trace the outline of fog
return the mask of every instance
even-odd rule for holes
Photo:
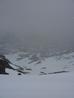
[[[72,49],[73,51],[74,47],[74,11],[74,1],[72,0],[0,0],[0,45],[1,49],[8,48],[13,48],[11,49],[18,48],[23,48],[29,50],[37,50],[41,51],[45,50],[46,51],[54,49],[52,50]]]

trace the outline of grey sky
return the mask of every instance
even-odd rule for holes
[[[32,31],[38,32],[36,31],[43,32],[53,32],[53,29],[57,31],[56,32],[60,29],[61,31],[62,27],[64,29],[70,28],[72,19],[72,8],[71,10],[72,5],[72,1],[70,0],[3,0],[3,1],[1,0],[0,7],[0,29],[1,29],[5,30],[4,29],[8,31],[10,30],[19,32],[19,31],[26,32],[34,32]]]
[[[31,36],[32,34],[34,37],[32,42],[34,42],[34,39],[37,43],[39,36],[38,37],[38,38],[33,35],[37,34],[35,35],[37,36],[39,34],[41,36],[42,40],[39,40],[41,41],[48,44],[64,44],[64,47],[67,43],[67,45],[71,45],[74,41],[74,17],[74,11],[73,13],[74,7],[74,1],[72,0],[0,0],[0,31],[7,32],[16,32],[16,35],[23,36],[21,35],[28,36],[28,35]],[[32,41],[32,37],[29,39],[26,39],[30,41],[31,38]],[[44,41],[43,40],[43,39],[46,40],[46,42]]]

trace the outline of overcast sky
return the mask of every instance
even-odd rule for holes
[[[17,36],[18,34],[22,36],[24,33],[24,36],[28,35],[37,34],[35,35],[40,34],[38,35],[43,36],[44,40],[47,40],[47,42],[54,43],[56,42],[54,41],[61,43],[61,45],[65,43],[65,44],[70,45],[72,44],[73,46],[74,38],[74,0],[0,0],[0,32],[15,32]]]

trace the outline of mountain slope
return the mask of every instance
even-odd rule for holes
[[[24,71],[30,72],[30,74],[32,74],[45,75],[50,74],[55,72],[56,73],[60,73],[65,72],[68,71],[66,72],[70,71],[74,71],[74,52],[71,52],[57,55],[51,56],[47,58],[42,57],[41,58],[39,54],[33,54],[21,52],[18,52],[18,53],[7,55],[7,58],[13,63],[24,68]],[[14,67],[13,64],[12,66]]]

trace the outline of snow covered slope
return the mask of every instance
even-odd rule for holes
[[[29,74],[23,75],[17,75],[17,71],[7,70],[10,74],[11,75],[0,75],[0,98],[74,98],[74,53],[72,52],[73,53],[66,54],[55,56],[53,56],[48,58],[42,59],[38,59],[42,61],[39,63],[37,63],[37,61],[29,63],[32,60],[28,58],[32,57],[31,56],[31,55],[19,60],[17,58],[21,57],[18,55],[22,53],[19,53],[7,55],[7,59],[8,57],[11,61],[11,62],[16,64],[20,66],[22,66],[26,69],[23,71],[27,71],[31,73]],[[68,72],[64,73],[66,72],[64,71],[70,71]],[[61,74],[56,74],[59,73]]]
[[[47,58],[42,57],[41,58],[39,54],[35,55],[36,54],[31,54],[22,52],[18,52],[18,53],[7,55],[7,57],[11,62],[15,64],[23,67],[24,69],[24,71],[26,71],[33,75],[37,74],[38,75],[42,75],[53,74],[55,71],[55,73],[59,72],[60,73],[68,71],[74,71],[74,52],[65,53],[60,55],[59,53],[59,55],[51,56]]]
[[[0,75],[0,98],[74,98],[74,72],[70,72],[68,73],[57,74],[51,75],[42,76],[32,75],[22,75],[20,76],[16,75],[18,76],[12,75],[4,76]]]

